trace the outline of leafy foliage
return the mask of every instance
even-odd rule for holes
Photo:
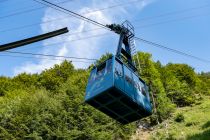
[[[175,118],[175,121],[178,122],[183,122],[184,120],[184,115],[182,113],[178,113]]]
[[[64,61],[63,63],[43,72],[35,75],[21,74],[12,79],[6,78],[2,78],[5,82],[5,88],[7,83],[16,82],[18,85],[29,86],[28,88],[22,88],[14,90],[8,90],[0,99],[0,139],[88,139],[105,139],[128,139],[134,131],[135,127],[134,123],[126,126],[120,124],[90,106],[83,103],[84,95],[89,72],[85,70],[75,70],[70,62]]]
[[[84,99],[85,89],[90,70],[93,66],[86,70],[82,69],[75,69],[71,62],[65,61],[64,62],[40,73],[41,74],[32,74],[22,73],[12,78],[4,77],[0,77],[0,139],[85,139],[89,140],[96,139],[123,139],[127,140],[134,132],[136,128],[135,122],[125,126],[118,123],[92,107],[83,103]],[[173,113],[176,104],[179,107],[191,105],[202,99],[202,95],[208,95],[210,90],[210,77],[208,73],[196,74],[192,68],[184,64],[169,64],[165,66],[161,65],[161,63],[152,61],[150,53],[137,53],[139,54],[141,70],[139,70],[141,77],[145,80],[149,87],[154,107],[154,112],[150,119],[153,124],[160,122],[169,117]],[[96,66],[111,56],[111,54],[105,54],[100,60],[96,62]]]
[[[150,93],[154,96],[155,100],[153,103],[153,104],[156,109],[156,111],[154,108],[154,115],[157,115],[151,118],[155,120],[158,119],[157,121],[162,121],[164,119],[170,116],[170,113],[173,112],[174,108],[175,107],[167,96],[162,82],[161,81],[161,76],[158,70],[157,68],[156,70],[155,64],[151,59],[151,55],[147,53],[138,53],[140,60],[140,65],[142,68],[140,72],[139,72],[141,76],[148,84],[150,89]]]
[[[179,140],[183,139],[184,140],[209,140],[210,136],[210,123],[209,119],[210,113],[210,97],[206,96],[205,97],[201,103],[202,104],[179,108],[174,112],[172,117],[168,119],[161,124],[157,126],[155,130],[151,133],[151,139],[157,140],[161,139],[162,140],[166,140],[170,139]]]

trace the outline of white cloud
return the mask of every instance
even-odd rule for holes
[[[91,39],[87,39],[78,41],[70,41],[79,38],[84,38],[88,36],[99,34],[107,32],[108,31],[101,29],[103,30],[96,30],[92,32],[88,32],[80,34],[76,34],[71,36],[67,36],[63,35],[47,40],[43,42],[44,49],[40,51],[40,53],[57,55],[68,56],[82,57],[91,58],[97,58],[104,53],[104,50],[110,50],[111,53],[117,47],[107,48],[100,48],[103,46],[109,46],[110,44],[111,37],[108,36],[104,37],[99,37]],[[98,9],[119,3],[123,2],[119,0],[108,0],[104,1],[92,0],[93,1],[86,4],[89,8],[85,7],[80,8],[78,2],[74,3],[74,1],[70,3],[65,5],[65,8],[74,10],[79,13],[88,13],[85,16],[92,19],[102,23],[109,23],[115,22],[120,20],[124,20],[124,16],[129,15],[128,9],[122,6],[120,7],[114,8],[110,10],[97,11],[89,13],[87,12],[93,10]],[[82,20],[73,18],[74,17],[70,17],[63,20],[59,20],[45,24],[41,24],[41,29],[43,33],[47,32],[64,27],[68,27],[70,31],[69,33],[81,32],[86,31],[92,29],[98,28],[98,27]],[[32,73],[38,73],[45,69],[52,67],[53,65],[61,62],[61,60],[53,60],[43,59],[36,63],[34,62],[25,62],[22,66],[14,68],[14,74],[16,75],[23,72]],[[60,12],[50,8],[46,9],[46,10],[42,20],[43,21],[51,20],[57,18],[61,18],[67,16],[66,14]],[[148,5],[152,0],[145,0],[137,3],[139,4],[135,4],[135,8],[137,11]],[[90,64],[84,63],[73,62],[76,68],[83,68],[88,66]],[[45,46],[54,42],[64,42],[56,46]],[[102,42],[106,42],[108,44],[102,44]],[[129,8],[133,8],[130,5]],[[81,10],[75,10],[79,8]]]

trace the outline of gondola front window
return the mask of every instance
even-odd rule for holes
[[[89,80],[89,83],[92,83],[94,81],[95,77],[95,73],[96,69],[93,69],[91,72]]]
[[[98,68],[97,66],[96,79],[96,80],[103,76],[105,72],[106,63],[101,64]]]
[[[146,91],[144,83],[140,82],[139,83],[139,89],[144,96],[146,97],[147,95],[147,91]]]
[[[116,60],[115,69],[115,74],[118,76],[122,77],[123,76],[122,65],[117,61]]]
[[[147,93],[146,92],[145,87],[141,87],[143,88],[140,90],[142,90],[142,94],[146,97],[147,97]]]
[[[107,67],[106,70],[107,68],[107,73],[110,73],[112,70],[112,59],[108,59],[110,60],[107,60],[106,64],[107,62]]]

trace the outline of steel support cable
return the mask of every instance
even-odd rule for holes
[[[181,10],[172,11],[165,13],[157,15],[145,17],[140,19],[134,20],[131,22],[142,21],[149,20],[162,17],[173,15],[187,12],[196,10],[205,8],[210,7],[210,4],[206,4],[204,5],[203,5],[195,7],[188,8]]]
[[[135,26],[135,28],[139,28],[140,29],[153,26],[164,24],[173,22],[186,20],[196,18],[198,18],[202,16],[210,15],[210,13],[205,13],[207,14],[201,14],[189,16],[182,17],[174,19],[170,19],[165,21],[153,23],[150,24],[140,25]]]
[[[143,21],[148,20],[161,17],[172,15],[184,12],[186,12],[198,9],[205,8],[210,6],[210,4],[206,4],[208,5],[204,5],[197,7],[189,8],[187,9],[174,11],[166,13],[153,16],[149,16],[144,18],[134,20],[131,22],[138,22],[143,20],[145,20]],[[39,25],[44,24],[56,21],[65,19],[71,17],[69,16],[64,16],[66,17],[57,18],[50,20],[45,21],[40,23],[35,23],[22,26],[12,28],[8,29],[1,30],[0,32],[5,32],[21,29],[31,27],[37,25]],[[116,7],[128,4],[130,3],[125,3],[127,4],[123,4],[115,5],[111,6],[100,9],[95,10],[87,12],[86,13],[86,14],[98,11],[101,11],[107,9]],[[136,2],[138,1],[134,1],[131,3]],[[82,12],[81,14],[83,14]],[[164,21],[163,23],[165,23]]]
[[[159,22],[152,24],[147,24],[143,25],[135,26],[135,29],[140,29],[153,26],[161,24],[170,23],[168,22],[182,21],[186,19],[189,19],[194,18],[202,15],[195,15],[196,16],[181,17],[183,18],[168,20],[163,22]],[[84,31],[71,33],[62,35],[63,37],[68,36],[70,36],[83,33],[88,32],[90,32],[102,29],[103,28],[95,28],[93,29],[92,29]],[[97,36],[104,36],[104,34],[99,34],[95,35],[87,37],[87,38],[91,38]],[[81,38],[72,40],[68,41],[65,41],[66,43],[72,41],[82,40],[84,38]],[[84,39],[86,39],[85,37]],[[61,41],[60,43],[62,43]],[[52,45],[54,45],[53,43]]]
[[[86,37],[82,38],[73,39],[68,41],[61,41],[57,42],[44,45],[43,44],[44,47],[58,45],[65,43],[66,44],[71,44],[73,42],[84,40],[94,38],[105,36],[112,34],[110,33],[104,33],[102,34],[98,34]],[[20,50],[23,51],[34,48],[38,48],[38,46],[32,46],[32,47],[25,49]]]
[[[135,26],[135,29],[140,29],[153,26],[167,23],[178,21],[182,21],[188,19],[194,18],[202,16],[201,13],[200,15],[196,15],[183,17],[175,19],[168,20],[166,21],[160,22],[149,24],[139,25]],[[88,30],[77,32],[69,33],[62,35],[63,37],[66,36],[70,36],[79,34],[83,33],[90,32],[98,30],[99,30],[103,29],[99,27],[100,28],[96,28]],[[210,13],[209,13],[205,15],[210,15]],[[72,41],[76,41],[77,39],[76,40],[72,40]],[[100,34],[97,35],[101,36]]]
[[[35,1],[48,6],[64,13],[71,15],[76,18],[78,18],[93,24],[106,29],[109,30],[110,30],[107,26],[103,24],[98,22],[86,17],[76,13],[72,11],[62,7],[53,3],[49,2],[45,0],[37,1],[39,0],[33,0]]]
[[[204,62],[210,63],[210,61],[208,60],[203,59],[189,54],[173,49],[167,47],[153,42],[137,37],[134,38],[138,41],[145,42],[143,43],[149,44],[156,47],[167,50],[168,51],[173,52],[178,54],[183,55],[187,57],[188,57]],[[21,54],[30,55],[45,56],[58,57],[70,59],[68,58],[76,58],[77,60],[77,57],[68,57],[64,56],[48,55],[42,54],[28,53],[20,52],[6,51],[8,53]],[[92,59],[86,58],[78,58],[81,59],[92,60],[96,60],[98,59],[94,59],[90,58]]]
[[[201,15],[195,15],[197,16],[192,16],[184,17],[177,19],[168,20],[164,22],[160,22],[152,24],[136,26],[135,25],[135,29],[140,29],[153,26],[161,24],[170,23],[168,22],[183,21],[185,19],[189,19],[194,18],[199,16]],[[81,41],[79,40],[87,39],[91,38],[104,36],[109,34],[110,33],[106,33],[104,34],[98,34],[91,36],[89,36],[86,38],[87,37],[83,38],[75,39],[68,41],[62,42],[58,42],[50,44],[45,45],[45,46],[56,45],[64,43],[68,43],[67,44],[70,42],[75,41]],[[85,32],[89,32],[102,29],[103,28],[95,28],[93,29],[80,32],[76,32],[68,34],[61,35],[64,37],[65,36],[71,36],[77,34],[83,33]]]
[[[28,3],[28,0],[22,0],[18,1],[11,1],[15,3],[10,3],[9,6],[12,7],[12,10],[8,9],[5,9],[7,10],[3,12],[7,13],[11,13],[18,12],[21,10],[24,10],[29,7],[32,8],[33,8],[37,6],[30,6],[28,5],[20,8],[20,7],[15,9],[11,6],[15,5],[13,6],[17,7],[17,5],[21,3],[21,6],[26,3]]]
[[[126,5],[135,3],[139,2],[143,2],[145,0],[135,0],[128,2],[124,3],[120,3],[115,5],[113,5],[106,7],[98,9],[92,10],[85,13],[88,13],[86,14],[100,11],[104,11],[105,10],[114,8],[119,7]],[[83,14],[83,13],[82,12],[82,14]]]
[[[5,32],[12,31],[25,28],[34,26],[35,25],[39,25],[48,23],[60,20],[63,20],[67,18],[72,17],[71,14],[70,16],[60,17],[62,18],[57,18],[50,20],[45,21],[40,23],[35,23],[22,26],[12,28],[3,30],[0,30],[0,32]],[[108,9],[117,7],[129,4],[136,2],[143,1],[141,0],[136,0],[138,1],[134,0],[136,1],[126,2],[128,3],[123,3],[115,5],[110,6],[103,8],[90,11],[83,13],[80,14],[86,14],[93,13],[98,11],[102,11]]]
[[[53,57],[58,58],[73,59],[80,59],[83,60],[81,59],[87,60],[89,60],[94,61],[98,59],[90,58],[86,58],[76,57],[66,56],[56,55],[48,54],[34,53],[26,52],[22,52],[14,51],[16,52],[10,51],[4,51],[6,52],[16,54],[30,55],[39,56]]]
[[[0,20],[5,18],[17,15],[22,14],[23,14],[35,11],[45,8],[45,6],[42,6],[42,7],[30,9],[18,12],[17,12],[10,14],[2,16],[0,16]],[[62,4],[70,1],[68,0],[63,1],[56,4]]]
[[[136,28],[141,28],[154,26],[164,24],[173,22],[186,20],[196,18],[198,18],[202,16],[206,16],[210,15],[210,13],[205,13],[207,14],[201,14],[189,16],[182,17],[178,18],[172,19],[167,20],[155,23],[148,24],[138,25],[134,27]],[[31,24],[17,27],[3,30],[0,31],[0,33],[12,31],[22,29],[29,27],[36,26],[34,25],[39,25],[49,23],[55,21],[57,21],[57,19],[55,20],[49,20],[44,22]],[[96,28],[92,30],[83,31],[83,32],[87,32],[100,29],[102,28]],[[72,33],[69,35],[74,34],[78,34],[76,33]],[[61,20],[64,18],[60,18]],[[77,32],[80,33],[82,32]],[[135,22],[137,22],[136,20]]]
[[[200,61],[206,62],[210,63],[210,61],[208,60],[203,59],[189,54],[173,49],[169,48],[165,46],[161,45],[160,44],[149,41],[146,40],[138,37],[135,37],[136,40],[139,41],[146,43],[159,48],[164,49],[168,51],[173,52],[178,54],[183,55],[187,57],[188,57],[199,60]],[[25,54],[32,54],[30,53],[16,52],[10,51],[6,51],[9,53]],[[100,35],[97,35],[93,37],[97,37]],[[96,59],[90,59],[93,60],[98,60]],[[82,38],[85,39],[89,39],[87,38]],[[57,56],[60,57],[64,57],[62,56]],[[103,35],[107,35],[109,34],[105,34]],[[37,55],[41,55],[43,54],[39,54]],[[85,57],[84,59],[86,59]]]
[[[103,11],[104,10],[113,8],[118,7],[125,5],[131,4],[134,3],[141,1],[144,1],[142,0],[133,0],[135,1],[131,1],[126,3],[122,3],[114,5],[99,9],[95,9],[95,10],[89,12]],[[44,7],[40,7],[26,10],[18,12],[17,12],[10,14],[2,16],[0,16],[0,19],[3,18],[9,17],[17,15],[26,13],[27,11],[27,13],[30,12],[42,9],[43,8],[45,8],[45,5]],[[74,1],[72,0],[68,0],[66,1],[65,1],[57,3],[55,4],[60,4],[65,3],[69,1]],[[40,3],[42,2],[38,1],[36,1]],[[64,17],[67,18],[69,17]]]
[[[2,55],[1,53],[0,57],[9,57],[22,58],[27,58],[25,59],[30,58],[40,59],[53,60],[57,60],[61,61],[65,60],[69,60],[73,62],[89,63],[94,63],[90,61],[84,61],[72,60],[72,57],[71,59],[67,58],[59,59],[46,57],[41,56],[43,57],[37,57],[27,56],[13,55]]]
[[[161,48],[165,49],[169,51],[170,51],[186,56],[199,60],[204,62],[208,62],[209,63],[210,61],[208,60],[203,59],[189,54],[185,53],[182,52],[174,49],[169,48],[159,44],[149,41],[147,41],[147,40],[136,37],[135,38],[136,40],[141,41],[148,44]],[[105,25],[91,19],[85,17],[69,10],[51,3],[47,1],[43,0],[42,1],[46,2],[50,5],[54,5],[50,7],[56,8],[54,7],[56,7],[60,9],[61,9],[65,10],[62,12],[66,11],[72,13],[74,15],[78,15],[76,16],[75,17],[82,19],[82,20],[90,22],[101,27],[103,27],[109,30],[111,30],[105,26],[107,25]],[[60,11],[61,11],[63,10],[58,10]],[[33,0],[36,1],[38,0]],[[57,10],[59,9],[55,9]]]
[[[15,9],[7,11],[5,11],[3,12],[10,13],[20,12],[20,11],[28,9],[29,7],[32,8],[39,8],[39,7],[32,5],[34,6],[28,5],[27,6],[21,7],[19,7]],[[21,0],[21,4],[26,3],[30,2],[28,1],[30,0]],[[12,5],[16,5],[20,3],[20,1],[17,1],[17,4],[16,2],[9,5],[11,6]],[[74,0],[69,0],[69,2],[73,1]],[[20,14],[22,14],[21,12]],[[18,13],[17,15],[19,15]],[[58,2],[58,4],[59,4],[59,3]]]
[[[194,18],[202,16],[205,16],[203,15],[193,15],[195,16],[190,16],[174,19],[173,19],[161,22],[154,23],[150,24],[140,25],[139,26],[135,26],[135,29],[140,29],[149,27],[158,25],[163,24],[174,22],[178,21],[182,21],[188,19]],[[90,32],[102,29],[103,28],[94,28],[94,29],[82,31],[80,32],[74,32],[69,34],[61,35],[64,36],[70,36],[83,33]],[[75,40],[70,40],[73,41],[77,41],[77,39],[73,39]],[[101,36],[100,34],[97,35]],[[208,15],[210,14],[205,14]],[[78,40],[80,40],[79,38]]]
[[[197,59],[197,60],[205,62],[210,63],[210,60],[208,60],[194,56],[190,54],[186,53],[185,53],[181,51],[166,47],[166,46],[153,42],[147,40],[137,37],[134,38],[138,41],[141,41],[142,42],[156,47],[167,50],[168,51],[169,51],[182,55],[195,59]]]
[[[142,1],[144,0],[135,0],[128,2],[124,3],[120,3],[115,5],[113,5],[99,9],[92,10],[91,12],[95,12],[100,10],[101,11],[109,9],[118,7],[122,6],[127,5],[138,2]],[[20,9],[15,9],[15,11],[20,10],[25,8],[18,8]],[[68,1],[72,1],[74,0],[70,0]],[[69,17],[64,17],[67,18]],[[13,12],[14,12],[14,11],[13,10]]]
[[[202,15],[194,15],[196,16],[183,17],[178,19],[174,19],[162,22],[155,23],[153,24],[149,24],[145,25],[135,26],[136,29],[141,29],[146,27],[150,27],[153,26],[167,23],[171,22],[180,21],[180,20],[182,21],[186,19],[189,19],[194,18]],[[91,32],[93,31],[103,29],[101,28],[94,28],[94,29],[82,31],[80,32],[76,32],[68,34],[62,35],[63,36],[70,36],[83,33],[87,32]],[[65,43],[67,43],[71,41],[77,41],[82,40],[87,38],[80,38],[78,39],[71,40],[69,41],[65,41]],[[105,35],[98,34],[97,35],[86,37],[88,38],[92,38],[98,36],[98,37],[103,36]],[[57,42],[52,44],[46,45],[44,46],[55,45],[60,44],[64,42]]]
[[[170,51],[186,56],[196,59],[201,61],[210,63],[210,61],[209,60],[205,60],[205,59],[194,56],[180,51],[173,49],[167,47],[153,42],[149,41],[146,40],[141,38],[135,37],[135,39],[139,40],[151,45],[161,48],[163,48]],[[84,21],[84,19],[91,22],[95,23],[100,26],[104,27],[109,30],[111,30],[105,26],[107,25],[105,25],[91,19],[85,17],[69,10],[59,6],[55,4],[49,2],[45,0],[41,0],[49,4],[64,10],[69,12],[75,15],[78,15],[78,17],[82,17],[83,19]],[[34,0],[36,1],[38,0]]]

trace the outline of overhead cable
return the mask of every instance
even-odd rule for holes
[[[107,26],[103,24],[88,18],[76,13],[72,11],[59,6],[55,4],[49,2],[45,0],[42,0],[42,1],[46,3],[45,6],[47,2],[47,5],[57,10],[61,11],[65,13],[69,13],[69,14],[74,16],[75,17],[80,19],[91,23],[100,27],[105,28],[110,31],[110,29],[106,27]],[[167,47],[159,44],[157,43],[152,42],[138,37],[135,37],[136,40],[141,41],[148,44],[164,49],[169,50],[167,51],[171,51],[178,54],[193,58],[194,59],[196,59],[200,61],[207,62],[209,63],[210,61],[208,60],[203,59],[186,53],[173,49]],[[57,57],[53,55],[51,55],[39,54],[41,55],[44,56],[50,56]],[[56,56],[58,57],[64,57],[66,56]],[[41,2],[39,0],[39,4],[40,3],[44,4]],[[17,52],[21,54],[23,52]],[[29,53],[32,55],[34,55],[33,53]],[[38,1],[37,0],[33,0],[36,1],[38,2]],[[36,54],[36,55],[40,55],[38,54]]]
[[[13,13],[6,15],[0,16],[0,20],[3,19],[13,16],[21,14],[24,14],[35,11],[45,8],[45,6],[40,7],[31,9],[29,9],[22,11]],[[68,0],[63,1],[56,4],[60,4],[65,3],[70,1]]]
[[[110,30],[107,26],[103,24],[91,19],[77,13],[62,7],[58,5],[45,0],[40,0],[44,2],[37,1],[39,0],[33,0],[35,1],[48,6],[54,9],[62,12],[73,16],[73,17],[78,18],[93,24],[99,26],[108,30]]]
[[[189,8],[181,10],[173,11],[170,12],[157,15],[145,17],[144,18],[136,19],[130,22],[138,22],[152,19],[161,17],[168,16],[185,12],[189,12],[190,11],[199,9],[204,8],[206,8],[210,6],[210,4],[206,4],[201,6]],[[1,33],[4,32],[12,31],[26,28],[31,27],[38,25],[40,25],[52,22],[63,20],[72,16],[65,16],[65,17],[50,19],[52,20],[47,20],[43,22],[35,23],[30,24],[16,27],[12,28],[11,28],[0,30]],[[156,23],[147,24],[143,25],[139,25],[136,27],[151,27],[151,26],[163,24],[171,22],[180,21],[193,18],[199,17],[205,15],[210,15],[209,13],[205,13],[207,14],[200,14],[196,15],[188,16],[183,17],[170,20],[163,21]],[[115,7],[124,5],[123,3],[121,4],[115,5],[107,7],[100,9],[98,9],[86,12],[86,14],[98,11],[101,11],[106,9],[113,8]],[[135,2],[137,1],[132,1]],[[125,4],[127,4],[126,2]]]
[[[0,57],[11,57],[20,58],[24,58],[28,59],[29,58],[40,59],[53,60],[57,60],[61,61],[66,60],[71,60],[69,61],[74,62],[89,63],[93,63],[93,61],[88,61],[74,60],[67,58],[59,59],[55,58],[43,57],[44,56],[40,57],[41,56],[37,57],[28,56],[24,56],[20,55],[22,56],[18,55],[8,55],[0,54]]]
[[[173,49],[157,43],[146,40],[138,37],[135,37],[136,40],[139,41],[143,42],[147,44],[149,44],[156,47],[167,50],[168,51],[169,51],[182,55],[195,59],[197,59],[197,60],[205,62],[210,63],[210,60],[203,59],[192,55],[187,53],[185,53],[181,51]]]
[[[73,59],[81,59],[94,61],[98,59],[90,58],[84,58],[78,57],[64,56],[59,55],[47,54],[35,53],[25,52],[11,51],[4,51],[8,53],[19,54],[29,55],[40,56],[53,57],[58,58]]]

